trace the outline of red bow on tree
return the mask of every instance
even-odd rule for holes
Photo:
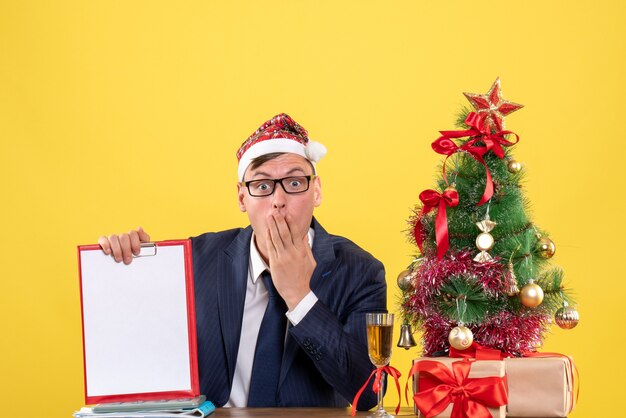
[[[492,418],[488,407],[496,408],[508,404],[508,395],[505,377],[468,378],[472,363],[468,360],[463,360],[452,363],[452,371],[443,364],[435,361],[422,361],[415,363],[410,372],[409,377],[417,373],[424,373],[437,382],[436,386],[420,391],[414,395],[414,400],[417,407],[426,418],[431,418],[441,413],[452,403],[451,418]],[[405,390],[408,401],[408,381]]]
[[[447,221],[447,207],[454,207],[458,205],[459,199],[458,192],[453,188],[448,188],[442,193],[429,189],[420,193],[419,197],[422,203],[422,208],[414,226],[414,237],[421,252],[425,236],[425,232],[422,223],[422,217],[437,207],[438,210],[436,220],[436,233],[437,255],[440,260],[445,254],[449,246],[448,228]]]
[[[491,133],[490,128],[485,125],[484,114],[478,114],[474,112],[470,112],[464,122],[472,129],[453,131],[439,131],[443,135],[432,143],[432,147],[435,152],[445,155],[447,155],[446,160],[452,155],[457,152],[467,152],[475,159],[485,167],[486,173],[486,184],[485,189],[481,198],[477,205],[479,206],[487,202],[493,196],[493,183],[491,174],[483,158],[487,152],[492,151],[500,159],[504,158],[504,151],[503,146],[511,146],[515,144],[519,141],[519,136],[511,131],[502,131]],[[461,138],[464,137],[474,137],[459,148],[451,139],[453,138]],[[515,142],[508,141],[504,136],[508,134],[513,134],[516,138]],[[443,166],[443,177],[447,183],[446,169],[445,160]],[[476,145],[478,141],[482,142],[485,145]]]

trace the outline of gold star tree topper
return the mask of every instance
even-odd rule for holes
[[[502,94],[499,76],[493,84],[488,92],[484,94],[462,93],[470,102],[478,114],[484,114],[487,126],[498,131],[503,130],[505,125],[504,121],[504,117],[517,110],[523,107],[523,105],[502,99]]]

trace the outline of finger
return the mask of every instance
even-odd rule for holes
[[[277,214],[273,215],[279,233],[282,241],[286,245],[291,244],[293,245],[296,240],[292,236],[292,234],[284,216]]]
[[[293,232],[293,241],[296,246],[300,249],[304,248],[308,248],[310,250],[311,245],[309,242],[309,228],[305,228],[305,230],[301,231],[301,235],[296,231]]]
[[[140,254],[141,250],[141,244],[138,231],[132,230],[130,230],[128,235],[130,239],[130,243],[131,249],[133,255],[137,256]]]
[[[98,239],[98,243],[101,247],[104,253],[104,254],[109,255],[111,254],[111,247],[109,241],[106,236],[102,236]]]
[[[304,246],[307,256],[315,267],[317,264],[314,255],[313,255],[311,246],[309,245],[308,238],[308,234],[306,234],[304,238]]]
[[[143,242],[150,242],[150,238],[149,234],[145,232],[141,226],[137,229],[140,241]]]
[[[117,235],[113,234],[108,237],[108,241],[109,241],[113,257],[116,262],[121,262],[122,260],[122,251],[120,245],[119,238]]]
[[[122,234],[119,236],[119,240],[122,254],[123,262],[126,264],[130,264],[132,261],[132,255],[131,244],[129,234]]]
[[[311,249],[309,244],[309,240],[308,231],[302,238],[301,242],[302,248],[304,248],[307,252],[311,252]]]
[[[266,229],[266,237],[265,242],[270,265],[272,265],[272,261],[276,259],[277,255],[277,251],[276,248],[271,239],[271,235],[268,226],[268,229]]]
[[[309,239],[308,234],[305,234],[300,242],[301,246],[302,246],[303,250],[307,256],[312,258],[313,256],[311,247],[309,243]]]
[[[269,215],[267,223],[268,227],[268,231],[270,240],[269,241],[274,245],[275,251],[279,251],[284,248],[284,244],[280,235],[276,221],[272,215]]]

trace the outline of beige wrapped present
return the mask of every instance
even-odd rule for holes
[[[557,356],[549,357],[546,353],[546,357],[518,358],[508,358],[504,359],[509,389],[509,402],[507,408],[507,416],[514,417],[566,417],[573,409],[575,404],[573,364],[571,358],[564,356]]]
[[[471,367],[467,378],[501,377],[505,376],[505,366],[503,361],[497,360],[480,360],[471,362]],[[420,392],[420,381],[422,385],[422,389],[427,389],[437,385],[428,373],[417,373],[413,375],[413,387],[414,393]],[[416,363],[427,361],[434,361],[445,365],[448,369],[452,370],[452,363],[465,360],[457,358],[439,357],[433,358],[427,357],[423,357],[413,361],[414,367]],[[506,405],[488,408],[488,410],[494,418],[504,418],[506,415]],[[450,417],[454,405],[450,403],[445,410],[435,417]],[[415,404],[414,409],[416,415],[423,417]]]

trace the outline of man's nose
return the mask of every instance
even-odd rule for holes
[[[273,194],[272,197],[272,204],[273,208],[284,208],[286,204],[286,197],[287,195],[282,186],[279,182],[278,184],[275,185],[275,189]]]

